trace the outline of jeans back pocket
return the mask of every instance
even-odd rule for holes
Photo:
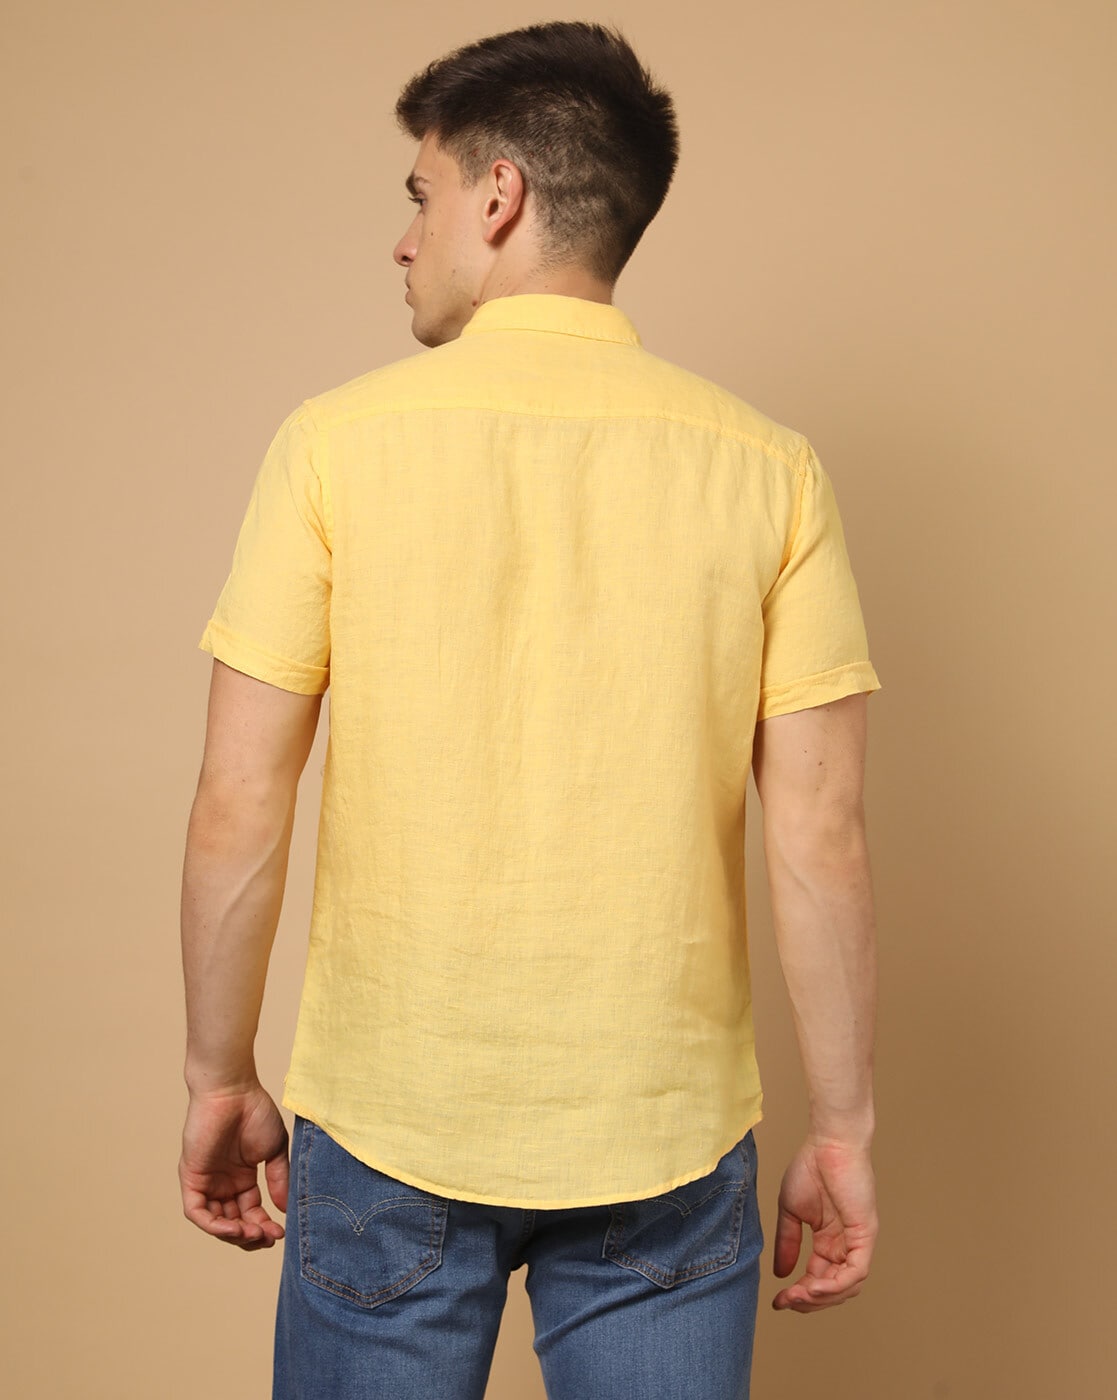
[[[441,1264],[449,1201],[396,1179],[359,1161],[310,1120],[297,1118],[292,1146],[296,1161],[300,1271],[305,1280],[365,1308],[372,1308],[405,1292]]]
[[[639,1272],[665,1290],[691,1279],[726,1268],[737,1260],[748,1193],[754,1187],[756,1168],[755,1146],[751,1130],[725,1154],[709,1174],[652,1197],[609,1204],[610,1222],[603,1245],[603,1255],[621,1266]]]

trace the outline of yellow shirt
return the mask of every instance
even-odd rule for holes
[[[706,1174],[761,1115],[746,944],[744,807],[756,720],[879,688],[831,485],[809,441],[715,384],[649,353],[619,307],[553,294],[519,294],[482,303],[458,339],[379,368],[301,403],[279,427],[260,468],[227,581],[199,645],[233,668],[295,693],[331,692],[308,965],[284,1102],[371,1166],[442,1196],[514,1207],[567,1208],[651,1196]]]

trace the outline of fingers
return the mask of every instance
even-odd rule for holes
[[[283,1226],[265,1215],[262,1220],[248,1217],[228,1218],[222,1212],[220,1204],[214,1210],[208,1204],[199,1209],[183,1211],[186,1217],[206,1234],[244,1249],[270,1248],[285,1235]]]
[[[270,1217],[260,1202],[258,1190],[244,1193],[241,1198],[232,1200],[208,1199],[199,1191],[183,1188],[183,1209],[185,1217],[206,1234],[246,1250],[269,1248],[285,1236],[284,1226]]]
[[[812,1313],[838,1305],[859,1295],[868,1276],[868,1258],[864,1251],[852,1250],[843,1263],[832,1264],[814,1254],[808,1263],[807,1270],[795,1283],[780,1291],[773,1300],[773,1309]]]
[[[265,1178],[270,1198],[278,1210],[286,1213],[289,1187],[289,1160],[285,1149],[281,1154],[269,1160],[265,1165]]]
[[[774,1310],[790,1310],[802,1313],[815,1313],[841,1304],[858,1296],[862,1290],[863,1280],[845,1287],[837,1283],[825,1290],[815,1283],[806,1284],[801,1280],[790,1288],[780,1291],[773,1300],[772,1306]]]
[[[773,1270],[776,1276],[782,1278],[791,1273],[798,1260],[802,1243],[802,1221],[781,1206],[778,1212],[776,1231],[773,1252]]]

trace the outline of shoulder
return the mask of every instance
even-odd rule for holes
[[[728,387],[639,347],[627,361],[627,372],[610,376],[609,399],[612,410],[685,424],[725,441],[738,443],[800,476],[807,470],[810,448],[803,434],[768,415]],[[318,429],[327,429],[367,416],[459,401],[463,392],[476,390],[491,395],[490,366],[476,344],[458,339],[394,361],[305,399],[296,412],[309,414]]]
[[[373,413],[410,406],[421,401],[443,381],[446,368],[446,351],[452,350],[455,341],[442,346],[429,348],[365,372],[360,375],[305,399],[298,410],[309,415],[320,428],[328,428]]]
[[[649,401],[659,405],[664,416],[688,421],[728,440],[735,440],[763,456],[782,463],[794,473],[801,476],[810,447],[802,433],[766,414],[752,403],[726,386],[642,349],[642,372],[647,384]]]

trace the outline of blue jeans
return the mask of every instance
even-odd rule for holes
[[[358,1161],[314,1124],[297,1117],[292,1142],[292,1184],[276,1326],[274,1400],[480,1400],[484,1397],[511,1272],[523,1266],[535,1327],[534,1345],[549,1400],[748,1400],[762,1240],[756,1194],[756,1148],[750,1130],[706,1176],[650,1198],[586,1207],[536,1210],[465,1202],[413,1187]]]

